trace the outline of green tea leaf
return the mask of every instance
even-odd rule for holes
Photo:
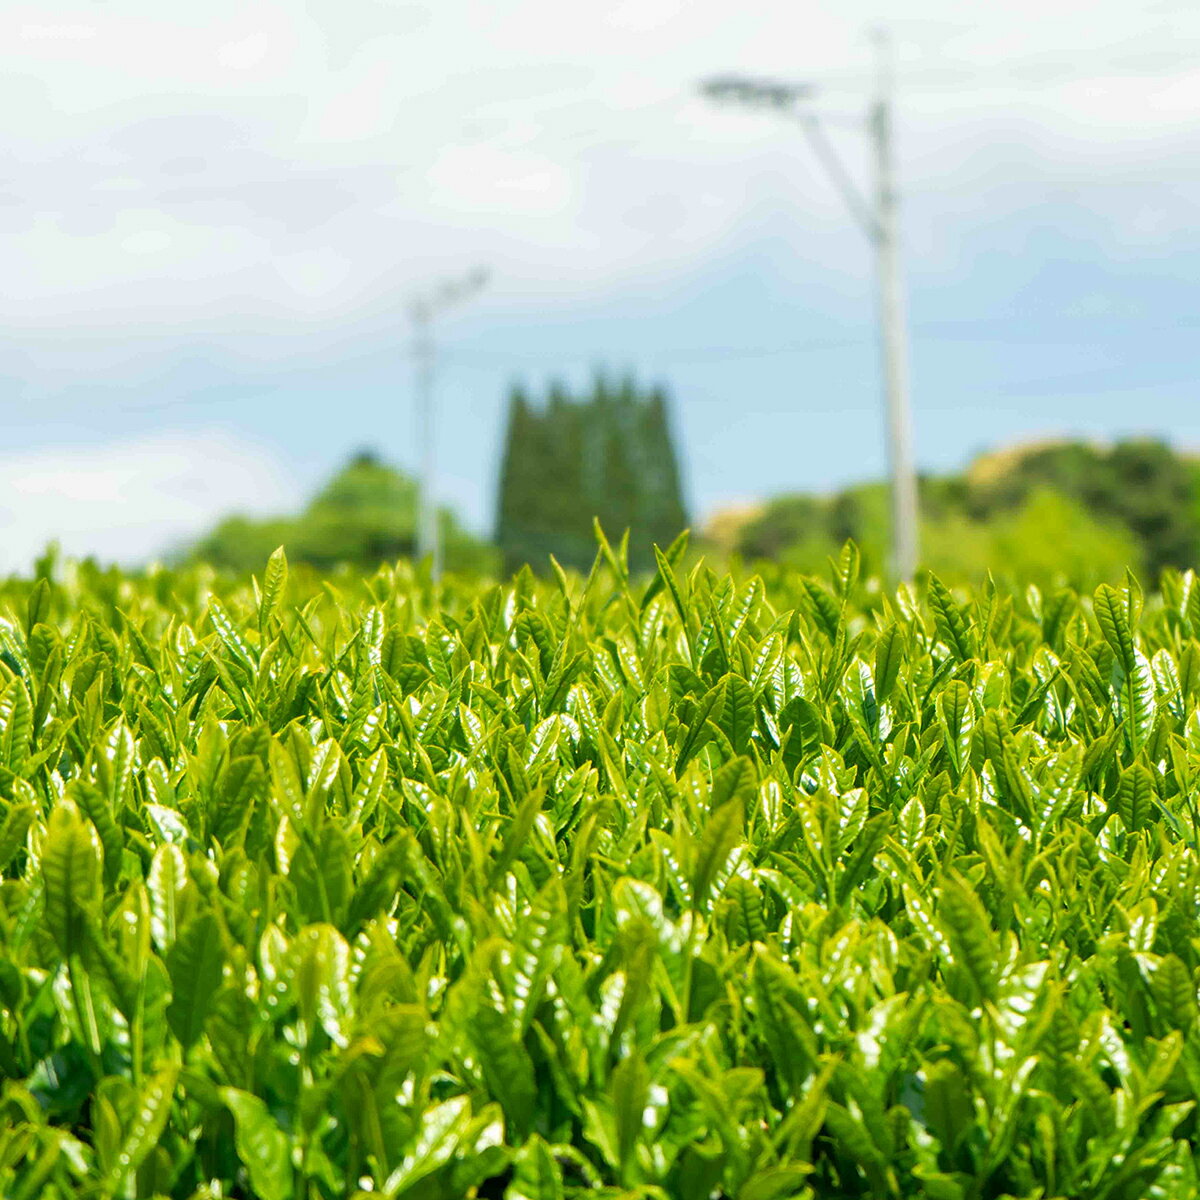
[[[277,612],[279,601],[286,587],[288,568],[284,547],[281,545],[275,549],[269,557],[264,576],[261,600],[259,604],[258,621],[259,630],[264,636]]]
[[[999,964],[997,950],[987,914],[976,895],[959,881],[951,879],[943,885],[937,909],[937,919],[948,940],[953,953],[953,961],[963,967],[982,997],[989,999],[996,995],[996,977]]]
[[[289,1139],[276,1123],[265,1104],[259,1097],[233,1087],[221,1087],[218,1093],[234,1119],[235,1141],[238,1156],[245,1168],[257,1200],[290,1200],[294,1193]]]
[[[211,913],[203,912],[188,923],[170,948],[166,960],[172,988],[173,998],[166,1012],[167,1021],[183,1049],[188,1049],[200,1036],[214,997],[222,981],[224,954],[219,924]]]
[[[622,1173],[627,1172],[643,1128],[643,1115],[647,1102],[650,1083],[649,1071],[640,1055],[634,1054],[622,1059],[613,1070],[609,1089],[614,1119],[618,1165]]]
[[[167,842],[154,852],[147,878],[147,889],[149,894],[151,927],[155,943],[163,950],[168,949],[175,939],[179,923],[179,913],[182,894],[189,884],[186,858],[178,846]]]
[[[0,764],[18,773],[25,765],[31,750],[33,730],[33,707],[24,683],[20,677],[13,677],[0,694]]]
[[[28,802],[11,806],[0,824],[0,872],[5,871],[25,844],[28,833],[36,818],[36,810]]]
[[[129,1177],[134,1174],[159,1143],[169,1119],[178,1071],[178,1066],[171,1065],[157,1072],[146,1081],[137,1096],[134,1116],[129,1125],[107,1182],[109,1188],[115,1190],[121,1188]]]
[[[1156,791],[1154,779],[1149,770],[1139,763],[1122,773],[1113,808],[1120,817],[1126,829],[1135,832],[1146,827],[1152,818]]]
[[[934,575],[929,576],[929,603],[934,615],[938,636],[947,646],[957,661],[965,663],[976,656],[975,633],[946,586]]]
[[[757,708],[754,696],[745,680],[735,675],[727,675],[724,679],[724,703],[716,722],[729,740],[735,754],[742,755],[748,750],[757,719]]]
[[[101,864],[99,848],[93,832],[81,819],[73,806],[64,804],[52,810],[41,860],[41,870],[45,891],[45,924],[64,958],[68,959],[81,952],[86,918],[100,903]]]
[[[1096,591],[1094,597],[1094,611],[1101,630],[1114,655],[1128,675],[1134,671],[1135,644],[1133,631],[1130,625],[1126,604],[1115,589],[1103,583]]]
[[[704,826],[697,844],[691,878],[691,889],[694,906],[699,910],[705,906],[710,889],[741,837],[743,818],[743,804],[740,797],[735,797],[712,812]]]
[[[898,626],[893,623],[881,632],[876,643],[874,666],[874,689],[877,700],[882,704],[888,700],[899,676],[904,654],[902,635]]]
[[[528,1136],[534,1121],[537,1090],[533,1064],[526,1049],[517,1039],[514,1027],[507,1015],[484,1003],[478,1003],[471,1014],[469,1026],[474,1052],[478,1057],[489,1093],[500,1105],[504,1112],[507,1132],[511,1141],[518,1144]]]

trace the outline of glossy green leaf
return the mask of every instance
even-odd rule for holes
[[[741,837],[743,818],[743,803],[740,797],[735,797],[712,812],[701,831],[696,847],[691,879],[691,891],[694,903],[699,909],[704,906],[714,882]]]
[[[178,1070],[177,1066],[168,1066],[157,1072],[146,1081],[137,1095],[134,1115],[128,1126],[107,1183],[110,1188],[118,1189],[134,1174],[159,1143],[170,1116]]]
[[[30,754],[33,731],[33,708],[28,692],[22,679],[17,677],[10,680],[0,693],[0,764],[15,772],[21,770]]]
[[[173,943],[167,955],[166,963],[170,978],[173,998],[166,1012],[167,1021],[183,1049],[189,1048],[200,1036],[215,994],[221,983],[225,957],[219,923],[211,913],[203,912],[188,923]]]
[[[290,1144],[287,1136],[278,1126],[264,1102],[256,1096],[232,1087],[220,1088],[220,1096],[234,1119],[236,1149],[256,1196],[262,1200],[290,1200],[294,1194]]]
[[[74,808],[64,804],[55,808],[51,815],[41,858],[41,871],[45,895],[45,924],[64,958],[69,958],[81,951],[86,918],[100,904],[101,860],[95,834]]]

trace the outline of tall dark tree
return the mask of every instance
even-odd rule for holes
[[[535,410],[519,387],[512,392],[500,474],[496,538],[509,571],[527,563],[542,569],[551,553],[563,564],[586,570],[594,556],[593,517],[615,538],[630,532],[630,565],[637,572],[653,567],[652,544],[668,544],[686,524],[678,466],[669,427],[666,396],[660,388],[644,393],[630,377],[615,384],[601,374],[584,397],[573,398],[559,385],[551,386],[544,406]]]
[[[639,440],[643,462],[643,471],[648,484],[641,497],[642,506],[637,520],[646,527],[682,529],[688,522],[684,509],[678,468],[673,446],[666,395],[660,387],[650,392],[642,414],[643,433]]]

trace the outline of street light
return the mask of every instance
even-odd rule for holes
[[[417,549],[419,558],[429,557],[433,579],[439,579],[442,571],[442,551],[435,490],[436,455],[433,389],[436,351],[432,333],[432,319],[446,310],[469,299],[486,285],[489,275],[486,268],[478,267],[461,278],[442,281],[409,303],[409,314],[413,324],[413,352],[416,374],[416,405],[421,458],[418,498]]]
[[[909,392],[907,335],[898,241],[897,202],[892,141],[893,78],[890,39],[884,31],[876,31],[877,93],[866,124],[874,145],[875,191],[873,200],[865,199],[828,139],[817,112],[800,104],[816,93],[811,85],[728,75],[711,78],[700,85],[703,94],[714,100],[777,111],[798,120],[813,150],[845,202],[851,214],[875,249],[881,351],[886,410],[886,438],[890,477],[894,569],[900,580],[911,581],[918,559],[918,501]]]
[[[710,98],[719,101],[730,101],[763,107],[787,109],[797,101],[812,96],[815,90],[812,85],[768,81],[732,74],[709,78],[701,84],[701,91]]]

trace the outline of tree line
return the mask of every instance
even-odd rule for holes
[[[454,571],[515,571],[526,563],[544,570],[552,554],[563,566],[586,570],[596,554],[593,520],[618,533],[628,530],[630,568],[640,573],[653,567],[653,544],[668,545],[688,522],[664,389],[641,387],[630,377],[613,382],[599,375],[587,390],[575,395],[554,384],[541,404],[519,385],[511,390],[500,468],[494,537],[490,540],[471,535],[447,508],[439,512],[446,565]],[[359,452],[296,517],[257,520],[243,516],[228,517],[192,548],[192,556],[235,571],[257,570],[276,546],[285,544],[290,561],[326,570],[340,561],[361,569],[416,553],[418,483],[369,452]]]
[[[1200,563],[1200,462],[1159,440],[1142,438],[1105,445],[1070,440],[1021,446],[980,456],[964,471],[920,478],[923,562],[945,576],[976,580],[999,571],[1036,580],[1063,577],[1079,586],[1093,586],[1133,566],[1155,577],[1165,567],[1186,568]],[[627,530],[630,567],[637,574],[654,569],[652,545],[667,546],[689,522],[665,389],[601,375],[579,392],[553,383],[539,399],[519,385],[511,389],[501,450],[493,535],[473,535],[448,508],[439,512],[447,568],[474,573],[512,572],[527,564],[542,572],[552,555],[565,567],[587,570],[595,554],[594,519],[617,538]],[[416,553],[417,483],[370,452],[360,452],[296,515],[264,520],[232,515],[192,546],[190,555],[242,573],[258,569],[276,545],[285,544],[290,560],[324,570],[341,563],[363,569]],[[823,496],[798,493],[771,498],[756,508],[715,522],[692,543],[711,557],[780,563],[818,572],[848,538],[860,545],[868,569],[886,572],[889,535],[886,483],[870,481]]]

